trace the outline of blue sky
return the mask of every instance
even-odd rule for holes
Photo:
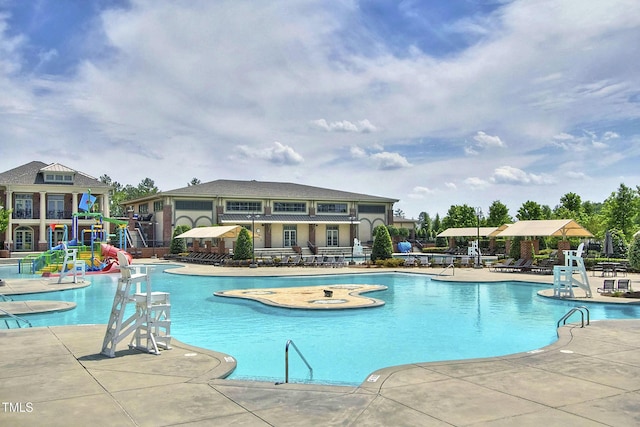
[[[287,181],[397,198],[406,216],[415,217],[422,211],[444,215],[452,203],[488,208],[494,200],[502,200],[514,215],[522,203],[530,199],[554,207],[564,193],[575,192],[585,200],[602,201],[622,183],[636,187],[640,172],[640,3],[635,0],[556,0],[296,1],[40,0],[0,0],[0,171],[32,161],[58,162],[98,177],[105,173],[118,182],[135,185],[148,176],[162,191],[183,187],[195,176],[203,182],[222,178]]]

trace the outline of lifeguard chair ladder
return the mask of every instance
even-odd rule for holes
[[[63,262],[61,268],[60,274],[58,278],[58,285],[62,282],[63,278],[71,274],[73,275],[73,283],[77,283],[78,279],[78,273],[80,273],[82,282],[85,282],[86,264],[84,260],[77,259],[77,249],[71,249],[64,245],[63,249],[65,253]]]
[[[128,265],[128,259],[119,251],[118,256],[121,273],[103,343],[102,354],[115,358],[116,345],[134,332],[128,347],[160,355],[160,348],[171,349],[170,344],[170,294],[165,292],[152,292],[150,280],[146,266],[140,265]],[[124,320],[124,315],[128,304],[135,304],[135,312]]]
[[[565,266],[554,266],[554,297],[574,297],[573,287],[576,286],[584,290],[587,298],[591,298],[592,294],[585,265],[582,256],[582,252],[584,248],[584,243],[581,243],[576,251],[564,251],[565,259]],[[579,280],[574,277],[574,273],[579,273],[580,278]]]

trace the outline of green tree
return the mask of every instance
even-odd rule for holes
[[[432,220],[427,212],[420,212],[418,219],[418,228],[420,237],[431,238],[432,236],[433,229],[432,227],[433,225]]]
[[[478,219],[474,208],[466,205],[452,205],[449,209],[446,216],[442,219],[442,226],[444,229],[466,227],[473,227],[477,225]]]
[[[628,253],[628,260],[631,267],[636,270],[640,270],[640,236],[634,238],[629,248]]]
[[[538,220],[543,219],[542,209],[541,205],[536,202],[528,200],[521,205],[516,216],[520,220]]]
[[[443,231],[442,229],[442,225],[439,213],[437,213],[433,221],[432,226],[432,231],[434,235],[434,236]]]
[[[125,200],[125,194],[123,191],[123,186],[119,183],[112,180],[110,176],[104,174],[98,179],[102,182],[110,186],[111,188],[109,191],[109,208],[110,216],[116,217],[125,215],[124,208],[122,204]]]
[[[372,261],[388,259],[392,257],[393,251],[392,241],[387,226],[379,225],[374,230],[374,240],[372,248],[371,259]]]
[[[170,248],[170,253],[175,254],[186,252],[186,243],[184,238],[177,238],[175,237],[191,229],[188,225],[180,225],[175,227],[172,237]]]
[[[608,229],[615,229],[619,230],[623,233],[627,240],[630,240],[636,227],[636,219],[638,212],[639,198],[637,192],[621,183],[618,190],[614,192],[605,200],[603,208],[603,214],[605,218],[605,224]]]
[[[233,260],[245,260],[253,258],[252,240],[248,230],[246,228],[242,228],[239,233],[234,251]]]
[[[509,224],[513,222],[513,219],[510,217],[508,207],[498,200],[495,200],[489,208],[489,213],[487,218],[486,225],[492,227],[498,227],[504,224]]]
[[[4,248],[4,239],[6,239],[5,233],[8,227],[9,221],[12,211],[11,209],[8,210],[0,206],[0,234],[3,237],[0,237],[0,243],[2,243],[0,250]]]
[[[575,193],[569,192],[571,193],[567,193],[560,198],[560,204],[556,206],[553,212],[553,216],[558,219],[573,219],[577,221],[580,221],[582,214],[582,202],[580,196]]]

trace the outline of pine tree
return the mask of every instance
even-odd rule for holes
[[[388,230],[386,226],[377,226],[374,231],[375,231],[374,240],[372,250],[371,259],[372,261],[388,259],[392,257],[393,249],[391,237]]]
[[[244,260],[251,259],[253,255],[252,242],[250,234],[246,228],[242,228],[239,233],[234,251],[233,260]]]

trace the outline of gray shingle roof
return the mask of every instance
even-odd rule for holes
[[[109,187],[109,186],[86,174],[63,165],[56,163],[48,164],[38,161],[31,162],[7,171],[0,173],[0,185],[38,185],[45,184],[41,171],[75,172],[75,176],[73,184],[77,186],[98,187]]]
[[[171,196],[194,196],[252,198],[267,198],[317,200],[349,200],[387,203],[391,202],[396,203],[397,199],[376,196],[317,187],[293,183],[279,182],[224,180],[217,180],[164,192],[161,194]]]
[[[341,223],[345,224],[348,223],[359,224],[360,220],[351,221],[349,215],[316,215],[314,216],[298,214],[285,214],[265,215],[263,214],[255,218],[255,222],[260,223]],[[235,224],[251,222],[251,218],[246,217],[250,214],[226,214],[220,215],[219,220],[222,223],[231,223]]]

